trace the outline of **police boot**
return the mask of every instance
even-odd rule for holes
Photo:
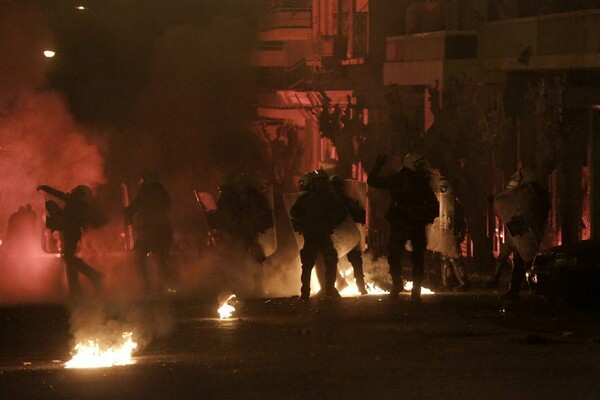
[[[335,285],[328,285],[326,288],[326,296],[330,298],[341,298],[341,296],[337,289],[336,290]]]
[[[454,274],[458,282],[458,286],[454,290],[459,292],[463,292],[469,290],[469,283],[465,272],[463,266],[461,262],[454,259],[450,259],[450,263]]]
[[[303,269],[301,276],[301,294],[300,299],[303,300],[308,300],[310,296],[310,287],[311,271],[304,271]]]
[[[390,290],[389,298],[393,300],[398,298],[399,294],[400,293],[404,290],[402,276],[399,274],[395,275],[392,275],[392,280],[393,284],[391,292]]]
[[[448,275],[449,269],[445,259],[443,259],[441,265],[441,285],[439,289],[441,291],[447,291],[449,290],[448,279]]]
[[[493,276],[490,280],[485,286],[489,289],[494,289],[498,286],[502,270],[502,269],[507,262],[505,258],[501,258],[501,259],[497,261]]]
[[[519,294],[522,285],[525,280],[525,270],[526,272],[524,261],[520,258],[513,260],[513,266],[510,279],[508,291],[501,296],[501,299],[514,300],[519,298]]]
[[[369,293],[368,292],[365,286],[364,276],[357,276],[356,279],[356,284],[357,288],[361,294],[361,295],[365,295]]]
[[[414,280],[413,285],[413,286],[411,290],[411,301],[414,302],[420,302],[421,300],[421,282],[415,281]]]
[[[516,274],[512,272],[509,284],[509,289],[499,298],[507,300],[515,300],[519,298],[519,293],[521,289],[522,284],[524,281],[524,275]]]

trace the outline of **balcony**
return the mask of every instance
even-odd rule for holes
[[[264,90],[259,93],[257,115],[262,118],[269,119],[277,119],[293,121],[297,126],[305,126],[307,119],[316,119],[315,112],[319,112],[323,100],[320,93],[311,91],[281,90]],[[352,94],[352,91],[326,91],[327,96],[331,99],[331,104],[345,104],[347,96]]]
[[[290,68],[306,58],[308,49],[308,41],[298,40],[300,41],[295,41],[283,42],[279,41],[273,42],[260,42],[256,49],[252,53],[252,62],[254,66],[261,67],[277,67]]]
[[[263,15],[260,22],[258,38],[262,41],[299,40],[307,40],[311,34],[312,22],[312,13],[310,8],[282,8],[273,10]]]
[[[596,68],[600,67],[600,36],[597,31],[600,24],[600,9],[570,13],[549,15],[500,21],[488,23],[481,34],[482,42],[481,46],[483,66],[488,71],[498,70],[505,71],[523,69],[542,69],[546,70],[561,69]]]
[[[477,59],[478,36],[476,32],[468,31],[441,31],[386,38],[386,60],[383,73],[385,84],[395,83],[402,85],[432,85],[436,80],[442,83],[453,76],[469,80],[476,80],[479,75],[479,63]]]
[[[286,60],[284,47],[284,43],[280,41],[275,42],[261,42],[258,47],[252,51],[252,65],[259,67],[286,67]]]

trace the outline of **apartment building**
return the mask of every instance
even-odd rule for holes
[[[349,102],[360,108],[360,118],[369,128],[372,141],[385,149],[401,153],[411,148],[399,148],[389,135],[390,108],[385,99],[389,87],[395,87],[402,98],[402,113],[406,124],[426,142],[436,121],[435,108],[448,104],[449,87],[458,87],[471,96],[476,123],[485,135],[504,138],[486,150],[488,162],[477,170],[485,179],[478,193],[496,194],[502,191],[508,177],[519,167],[536,167],[552,194],[553,210],[548,246],[598,236],[600,225],[599,138],[600,130],[600,9],[595,1],[461,0],[418,1],[404,0],[369,1],[364,0],[281,0],[266,2],[254,62],[260,73],[257,116],[271,132],[286,124],[295,126],[303,153],[297,170],[302,171],[327,165],[339,156],[331,140],[322,137],[319,115],[325,105],[346,107]],[[498,247],[502,239],[502,224],[483,197],[470,200],[471,208],[486,217],[472,223],[471,229],[479,235],[476,244],[487,252],[487,241]],[[364,158],[352,168],[352,176],[364,180],[368,162]],[[468,154],[457,154],[456,165],[466,169],[473,164]],[[374,218],[371,232],[384,231],[383,223]],[[465,251],[472,253],[471,243]]]

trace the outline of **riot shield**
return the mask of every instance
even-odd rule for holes
[[[194,190],[194,192],[196,199],[201,206],[204,212],[206,212],[215,211],[217,208],[216,203],[211,193],[205,192],[201,192]]]
[[[217,234],[218,232],[217,227],[218,227],[216,219],[217,217],[216,212],[217,208],[216,203],[211,193],[205,192],[200,192],[194,189],[194,194],[196,199],[199,204],[208,226],[207,239],[207,243],[206,241],[208,247],[215,247],[217,243]]]
[[[134,239],[134,232],[132,223],[124,213],[124,227],[125,249],[128,250],[132,250],[135,244]],[[130,205],[129,192],[126,183],[121,183],[121,195],[122,205],[124,209]]]
[[[504,223],[517,250],[525,261],[531,261],[535,256],[539,250],[543,235],[538,226],[539,222],[536,220],[534,207],[536,203],[536,195],[532,187],[528,184],[523,184],[501,193],[494,198],[493,204],[500,217]]]
[[[439,234],[438,251],[444,256],[452,258],[458,258],[457,241],[454,231],[455,227],[455,199],[454,195],[451,191],[448,190],[437,193],[439,204]]]
[[[440,218],[438,217],[434,219],[433,224],[428,224],[426,227],[427,246],[426,249],[433,252],[440,252]]]
[[[294,229],[291,220],[290,211],[293,205],[303,192],[296,192],[294,193],[284,193],[283,196],[285,206],[290,224],[294,233],[294,236],[299,250],[303,248],[304,243],[304,239],[302,235]]]
[[[60,231],[62,228],[62,209],[54,199],[50,196],[46,194],[45,199],[44,215],[45,227],[43,234],[43,241],[42,243],[43,251],[47,253],[56,254],[60,253],[61,241]]]
[[[211,193],[205,192],[201,192],[194,190],[194,194],[197,201],[200,205],[207,222],[210,231],[217,228],[216,213],[217,208],[216,203]]]
[[[259,234],[257,240],[263,250],[265,256],[268,257],[273,254],[274,254],[277,248],[277,242],[275,220],[274,207],[274,203],[273,186],[271,185],[259,191],[260,194],[264,196],[268,203],[271,211],[271,227],[264,232]]]
[[[366,209],[367,197],[367,186],[366,182],[364,182],[352,179],[347,179],[343,181],[346,195],[359,202],[362,207]]]
[[[354,179],[347,179],[343,181],[346,195],[358,202],[366,211],[367,205],[367,186],[366,182],[359,181]],[[360,234],[360,246],[361,252],[365,252],[366,242],[366,233],[365,224],[356,223],[357,228]]]
[[[334,229],[332,236],[332,240],[339,257],[343,257],[360,242],[360,233],[351,217],[347,215],[344,221]],[[303,192],[297,192],[295,193],[283,193],[284,201],[289,219],[291,224],[290,209]],[[302,235],[295,231],[294,232],[297,244],[299,249],[302,249],[304,243],[304,239]]]

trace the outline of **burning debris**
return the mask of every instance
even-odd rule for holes
[[[65,363],[65,368],[98,368],[127,365],[136,363],[132,358],[132,353],[137,349],[138,345],[133,339],[133,332],[123,332],[120,338],[107,338],[109,342],[98,338],[85,340],[76,344],[74,348],[75,353],[70,361]]]
[[[235,294],[230,294],[224,302],[220,303],[222,305],[217,309],[221,319],[226,319],[231,317],[233,313],[236,309],[233,304],[237,302]]]
[[[150,340],[151,332],[156,332],[158,323],[156,316],[148,315],[157,310],[151,309],[141,309],[137,306],[132,310],[120,310],[121,317],[111,317],[102,303],[91,301],[87,301],[77,304],[71,311],[70,322],[74,345],[71,353],[72,358],[64,364],[65,368],[99,368],[135,364],[133,357],[134,353],[141,351]]]

